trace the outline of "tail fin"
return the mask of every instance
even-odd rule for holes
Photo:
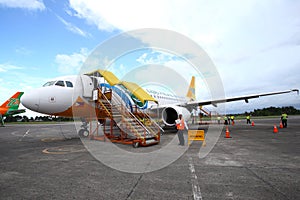
[[[188,91],[186,97],[187,97],[191,100],[189,101],[194,101],[196,100],[195,91],[195,78],[193,75],[188,89]]]
[[[16,93],[1,105],[1,107],[5,107],[9,109],[9,110],[13,109],[12,110],[18,109],[20,103],[20,99],[23,94],[25,93],[23,92],[16,92]]]

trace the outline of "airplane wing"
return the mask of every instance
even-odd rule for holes
[[[16,110],[8,110],[6,114],[7,115],[13,115],[23,113],[27,110],[24,109],[20,109]]]
[[[293,89],[289,90],[276,92],[265,93],[249,95],[244,96],[234,97],[227,98],[214,100],[202,101],[192,101],[185,104],[182,104],[178,106],[188,107],[199,106],[212,105],[216,107],[219,103],[231,102],[235,101],[244,100],[247,104],[249,101],[249,99],[257,98],[265,96],[268,96],[281,94],[293,92],[297,92],[299,96],[299,90],[297,89]]]

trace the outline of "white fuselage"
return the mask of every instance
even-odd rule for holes
[[[51,81],[48,81],[43,87],[35,89],[30,92],[24,94],[21,99],[22,104],[27,108],[34,111],[45,114],[58,116],[73,117],[74,113],[69,110],[76,108],[82,108],[82,104],[88,104],[93,107],[93,101],[90,101],[92,98],[93,89],[98,86],[95,86],[93,80],[84,75],[79,76],[69,76],[59,77]],[[184,97],[179,97],[175,95],[160,91],[149,89],[145,89],[148,93],[158,101],[158,105],[153,102],[148,102],[140,109],[152,109],[158,106],[161,107],[165,105],[167,107],[161,112],[167,112],[166,108],[173,109],[177,115],[181,112],[187,118],[189,118],[189,113],[187,109],[176,106],[172,106],[175,104],[187,102]],[[162,113],[163,121],[168,125],[174,125],[173,118],[177,118],[178,116],[174,116],[171,121],[167,122],[167,113]],[[103,81],[103,79],[97,79],[97,85],[100,85],[99,81]],[[83,117],[88,114],[81,112]],[[83,100],[84,102],[77,100],[79,99]]]

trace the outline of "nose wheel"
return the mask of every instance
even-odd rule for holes
[[[78,133],[80,137],[88,137],[89,136],[88,123],[84,118],[81,119],[82,123],[81,128]]]
[[[134,148],[138,148],[139,146],[139,142],[133,142],[132,145]]]
[[[80,137],[88,137],[89,135],[89,131],[86,129],[80,129],[78,133]]]

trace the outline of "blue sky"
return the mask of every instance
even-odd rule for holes
[[[210,56],[218,70],[222,79],[226,96],[235,96],[296,88],[300,88],[300,13],[300,1],[269,0],[263,1],[245,0],[241,5],[240,1],[203,1],[199,0],[179,1],[140,1],[134,0],[130,1],[52,0],[45,1],[39,0],[0,0],[0,48],[0,101],[2,102],[18,90],[27,91],[43,84],[47,79],[68,74],[77,74],[81,66],[87,57],[98,45],[117,34],[126,31],[143,28],[160,28],[175,31],[188,37],[201,46]],[[227,112],[241,112],[268,106],[281,106],[292,105],[300,108],[299,98],[295,93],[273,97],[267,97],[252,101],[248,104],[237,102],[226,105]],[[155,53],[148,51],[137,53],[132,60],[122,59],[117,63],[120,70],[143,64],[160,64],[186,67],[184,63],[175,58],[166,56],[160,57]],[[205,91],[198,88],[197,97],[204,100],[210,96]],[[203,83],[198,82],[201,87]]]

